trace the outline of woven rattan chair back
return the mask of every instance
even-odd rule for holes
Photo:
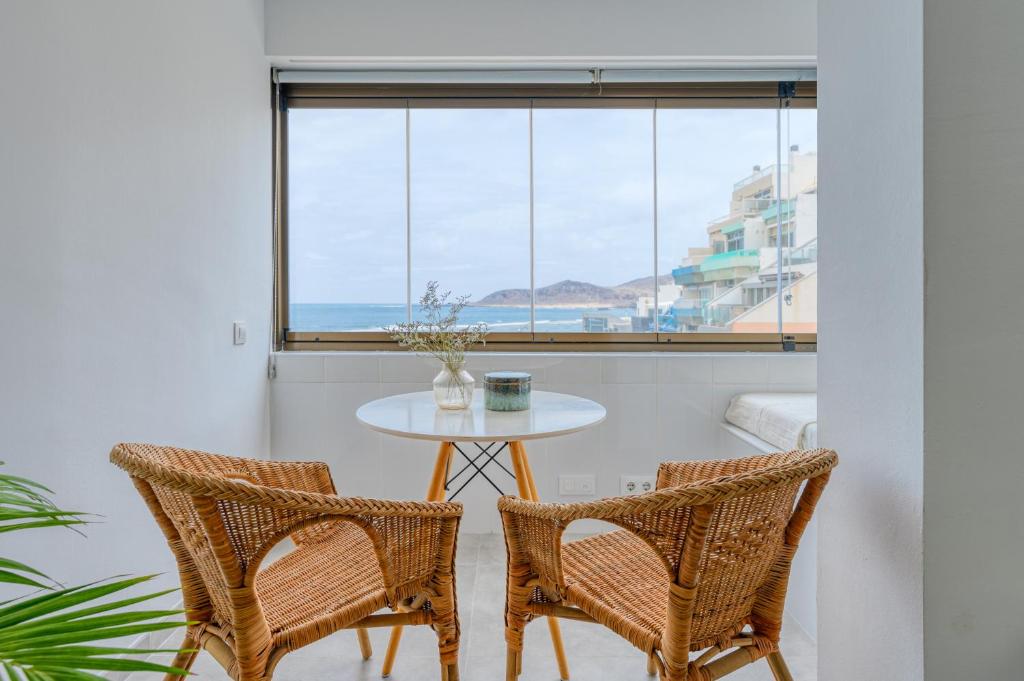
[[[703,549],[698,556],[683,556],[679,545],[681,559],[697,560],[695,582],[698,586],[692,606],[692,621],[690,627],[691,648],[702,648],[717,644],[726,644],[753,616],[758,597],[771,587],[769,580],[783,550],[785,532],[793,512],[796,497],[805,478],[779,480],[750,494],[728,498],[715,504],[708,520]],[[756,470],[767,470],[785,464],[794,458],[794,454],[772,454],[738,460],[668,463],[659,466],[657,489],[666,489]],[[673,510],[674,536],[682,542],[693,519],[692,507]],[[782,621],[771,621],[770,626],[777,630]],[[670,597],[669,609],[680,607]],[[783,558],[787,568],[792,555]],[[759,624],[763,627],[770,622],[762,620]]]
[[[141,444],[120,444],[112,450],[111,461],[128,472],[157,522],[177,560],[188,619],[196,621],[185,640],[205,645],[237,681],[267,681],[281,655],[341,628],[356,627],[383,606],[407,610],[414,600],[420,614],[374,617],[398,617],[402,623],[432,625],[438,633],[442,660],[442,678],[449,681],[457,679],[458,620],[455,609],[453,573],[455,539],[462,506],[457,503],[402,502],[338,497],[326,465],[318,462],[280,462],[231,457],[190,450]],[[289,537],[308,554],[322,546],[369,554],[359,570],[347,569],[354,556],[316,555],[290,585],[284,568],[276,572],[272,581],[276,624],[266,616],[258,582],[261,562],[275,545]],[[289,605],[286,594],[302,579],[322,579],[324,583],[341,578],[358,580],[359,602],[329,610],[321,603]],[[344,543],[336,538],[341,526],[359,529],[346,534]],[[366,656],[370,652],[363,630],[359,638]],[[385,626],[384,619],[365,626]],[[308,573],[322,565],[321,574]],[[185,657],[176,662],[191,664]]]
[[[170,540],[182,548],[176,554],[182,576],[188,575],[184,596],[185,606],[193,616],[207,617],[222,627],[235,626],[229,591],[243,584],[247,567],[268,539],[266,530],[275,525],[272,512],[258,518],[259,509],[228,501],[217,503],[187,483],[172,485],[167,482],[167,476],[151,475],[146,479],[136,478],[135,482]],[[259,462],[170,448],[148,448],[144,451],[147,459],[164,472],[181,471],[230,480],[241,480],[258,485],[263,481],[255,469]],[[220,540],[215,547],[211,537]]]
[[[575,504],[529,504],[506,496],[500,502],[509,550],[508,632],[511,657],[520,655],[522,625],[537,613],[582,618],[565,604],[577,606],[586,616],[612,628],[651,656],[651,667],[668,679],[713,679],[767,654],[775,672],[783,609],[793,555],[837,458],[834,452],[814,449],[727,460],[673,462],[660,465],[656,491],[642,495]],[[601,519],[626,529],[629,534],[620,532],[574,542],[561,549],[561,535],[570,522],[584,518]],[[710,657],[738,645],[741,653],[723,662]],[[689,652],[708,649],[711,654],[690,663]],[[650,552],[654,562],[637,560],[637,553]],[[628,583],[609,583],[609,573]],[[644,574],[631,575],[628,571],[643,568]]]

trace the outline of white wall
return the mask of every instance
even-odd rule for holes
[[[925,674],[928,681],[1020,678],[1023,631],[1020,614],[1024,609],[1024,528],[1020,515],[1024,464],[1019,423],[1024,397],[1024,362],[1020,358],[1024,316],[1019,280],[1024,242],[1020,205],[1024,189],[1024,127],[1021,122],[1024,99],[1021,83],[1023,3],[988,0],[966,4],[950,0],[924,0],[924,121],[925,311],[924,552]]]
[[[819,233],[821,241],[819,295],[819,441],[840,453],[840,464],[824,497],[819,518],[819,678],[828,681],[871,679],[910,680],[922,679],[922,487],[924,415],[923,401],[922,24],[922,0],[819,1]],[[973,319],[970,308],[946,298],[940,302]],[[978,659],[971,648],[957,648],[970,662]],[[1000,678],[969,674],[960,678]]]
[[[596,65],[618,60],[769,58],[795,57],[812,62],[816,47],[815,0],[763,2],[756,0],[635,0],[627,3],[614,0],[519,0],[511,3],[498,0],[436,0],[432,2],[410,2],[406,0],[377,0],[373,2],[326,0],[267,0],[267,55],[273,55],[276,63],[287,64],[287,57],[329,57],[341,63],[517,63],[534,60],[590,59]]]
[[[175,2],[18,0],[5,3],[0,30],[0,63],[5,63],[0,133],[0,322],[9,354],[0,373],[0,430],[6,470],[35,477],[52,487],[63,505],[104,515],[100,523],[88,528],[88,540],[52,529],[3,552],[39,565],[67,583],[125,572],[171,571],[166,581],[176,581],[169,551],[126,475],[106,462],[109,449],[120,440],[142,440],[259,456],[268,451],[266,362],[269,345],[271,273],[269,72],[263,49],[262,3],[255,0],[179,0]],[[248,321],[249,344],[232,346],[232,320]]]

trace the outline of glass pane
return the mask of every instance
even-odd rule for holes
[[[775,110],[729,109],[663,109],[658,111],[659,219],[659,275],[668,280],[659,299],[659,327],[666,332],[778,332],[777,293],[778,252],[770,232],[777,185],[777,114]],[[783,169],[784,185],[789,170]]]
[[[298,331],[328,330],[365,331],[406,320],[405,110],[399,109],[297,109],[289,112],[288,202],[290,327]]]
[[[529,178],[529,111],[525,109],[414,109],[411,113],[410,138],[412,242],[412,297],[415,304],[431,280],[438,281],[441,291],[452,291],[453,297],[468,295],[472,304],[464,310],[459,321],[469,323],[485,322],[492,332],[529,332],[530,326]],[[414,318],[421,315],[414,307]]]
[[[781,203],[782,243],[784,250],[782,262],[783,300],[783,333],[817,333],[817,327],[817,164],[817,111],[801,109],[783,112],[783,135],[784,149],[788,149],[789,179],[784,185],[788,201]]]
[[[536,331],[636,332],[652,330],[654,283],[653,206],[653,119],[651,109],[536,109],[534,113],[535,243]]]

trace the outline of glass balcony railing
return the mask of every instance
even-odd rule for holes
[[[716,254],[708,257],[700,264],[700,272],[708,272],[721,269],[743,267],[751,267],[755,268],[759,267],[760,257],[758,249],[746,249]]]
[[[791,214],[795,211],[796,199],[782,200],[777,208],[775,201],[773,201],[760,211],[761,217],[764,221],[775,220],[781,211],[782,216],[787,216]]]
[[[676,284],[681,285],[689,285],[699,283],[702,279],[700,273],[700,265],[689,265],[672,269],[671,273]]]

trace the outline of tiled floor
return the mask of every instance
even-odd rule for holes
[[[505,651],[503,627],[505,548],[499,535],[462,535],[459,540],[456,575],[463,634],[460,665],[461,678],[465,681],[500,681],[504,679]],[[374,656],[367,662],[362,661],[354,632],[343,631],[285,657],[276,670],[275,681],[368,681],[380,678],[380,668],[389,632],[385,629],[371,629]],[[562,621],[562,628],[573,681],[594,681],[607,679],[647,681],[644,655],[622,639],[600,626],[572,621]],[[435,637],[428,627],[410,627],[405,630],[398,658],[391,677],[395,681],[436,681],[439,677]],[[557,681],[558,675],[546,626],[535,621],[527,628],[522,681]],[[814,644],[791,622],[784,630],[782,648],[796,681],[816,681],[816,650]],[[209,655],[201,654],[193,669],[199,679],[225,681],[228,677]],[[766,662],[759,661],[729,676],[730,681],[772,681]]]

